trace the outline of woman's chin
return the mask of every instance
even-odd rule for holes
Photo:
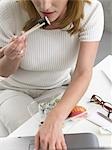
[[[55,22],[57,18],[49,17],[48,18],[51,23]]]

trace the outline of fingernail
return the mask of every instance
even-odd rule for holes
[[[15,35],[11,38],[13,39],[17,39],[17,36]]]
[[[21,31],[21,35],[22,35],[26,32],[23,31]]]

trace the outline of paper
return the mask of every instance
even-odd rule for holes
[[[62,130],[64,134],[65,133],[69,132],[69,131],[74,125],[75,124],[76,124],[80,121],[86,118],[87,118],[87,112],[86,111],[84,112],[79,114],[75,116],[67,118],[64,122]]]
[[[105,119],[99,115],[98,116],[97,112],[95,112],[93,113],[88,115],[87,120],[88,120],[97,125],[101,127],[106,130],[107,130],[112,133],[112,123]]]

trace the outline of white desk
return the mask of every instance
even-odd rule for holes
[[[93,109],[93,106],[87,104],[90,98],[93,94],[96,94],[103,98],[104,100],[108,101],[112,100],[112,92],[111,94],[112,83],[102,71],[102,67],[103,69],[106,67],[110,67],[110,71],[112,68],[107,64],[109,64],[111,60],[112,63],[112,56],[110,55],[108,56],[96,66],[94,67],[93,72],[92,80],[91,81],[89,87],[87,91],[79,103],[81,105],[87,106],[89,110],[90,109]],[[89,132],[94,133],[98,137],[100,145],[100,146],[105,147],[112,147],[112,134],[110,135],[101,134],[98,126],[92,123],[85,119],[82,120],[75,124],[75,122],[68,122],[65,126],[63,130],[63,133],[72,133]],[[38,129],[39,121],[41,119],[39,113],[38,113],[35,115],[27,121],[21,126],[19,128],[9,135],[9,137],[27,136],[34,136],[36,133]]]

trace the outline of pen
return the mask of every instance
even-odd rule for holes
[[[99,112],[96,113],[99,115],[111,123],[112,123],[112,120],[103,114]]]

